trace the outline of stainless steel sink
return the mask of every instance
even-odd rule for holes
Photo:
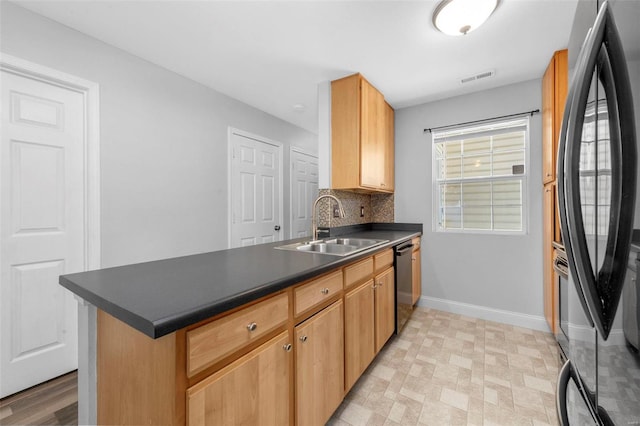
[[[328,244],[344,245],[360,247],[369,247],[377,245],[389,241],[386,240],[362,239],[358,238],[337,238],[333,239],[329,239],[324,241]]]
[[[315,253],[339,256],[345,256],[351,254],[388,242],[388,240],[365,239],[355,238],[334,238],[330,239],[308,242],[302,242],[276,247],[276,249],[296,251],[311,253]]]

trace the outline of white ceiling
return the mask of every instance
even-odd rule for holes
[[[503,0],[484,26],[465,36],[457,37],[444,36],[433,27],[432,14],[439,1],[433,0],[411,1],[189,1],[21,1],[19,5],[94,37],[313,132],[317,132],[317,83],[360,72],[383,93],[393,108],[401,108],[448,97],[541,77],[553,52],[567,46],[577,0]],[[489,70],[495,70],[495,77],[461,86],[458,79]],[[293,108],[297,103],[306,106],[302,113]]]

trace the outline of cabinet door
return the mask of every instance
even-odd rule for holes
[[[394,125],[395,121],[393,108],[384,101],[385,109],[385,128],[384,130],[386,135],[385,140],[384,173],[384,189],[391,191],[394,191],[394,178],[395,152],[394,135],[395,129]]]
[[[383,189],[385,171],[384,166],[385,146],[384,135],[382,131],[384,122],[384,100],[383,95],[379,92],[370,84],[362,78],[361,83],[362,87],[361,94],[362,98],[361,105],[361,111],[360,168],[360,182],[361,186],[377,189]]]
[[[544,184],[551,182],[555,179],[555,161],[554,157],[556,153],[554,149],[554,132],[555,104],[554,91],[555,93],[555,57],[552,58],[543,76],[542,85],[542,114],[541,112],[542,123],[543,179]]]
[[[554,53],[554,67],[555,71],[554,80],[554,122],[553,127],[554,131],[553,146],[553,166],[554,180],[555,178],[556,160],[559,144],[559,138],[568,90],[568,51],[565,49]]]
[[[543,183],[546,184],[556,180],[556,160],[559,140],[558,141],[567,94],[568,88],[568,68],[567,49],[555,52],[545,72],[542,82],[542,134],[543,156]]]
[[[187,390],[187,424],[192,425],[281,425],[290,423],[290,405],[291,401],[290,382],[292,359],[289,332],[283,333]]]
[[[378,353],[393,333],[395,329],[395,308],[394,304],[395,300],[394,269],[395,268],[391,267],[381,274],[375,277],[375,311],[376,315],[375,320],[375,352]]]
[[[374,280],[371,279],[345,295],[345,390],[347,391],[351,388],[373,359],[376,353],[374,337],[375,305],[375,297]]]
[[[296,347],[296,424],[305,426],[324,425],[342,401],[344,394],[344,352],[343,329],[343,302],[339,300],[301,324],[295,327]]]
[[[556,321],[555,317],[557,312],[555,293],[553,263],[553,248],[552,243],[554,239],[555,215],[555,183],[551,183],[544,186],[543,201],[543,289],[544,311],[545,317],[549,325],[551,332],[555,334],[556,331],[555,327]]]
[[[412,304],[415,305],[419,299],[421,295],[421,252],[419,248],[417,250],[413,251],[412,256]]]

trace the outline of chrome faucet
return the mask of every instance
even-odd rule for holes
[[[317,218],[316,220],[317,214],[317,206],[320,200],[324,198],[328,198],[332,199],[336,201],[338,205],[339,213],[340,217],[344,218],[346,215],[344,209],[340,200],[334,196],[329,194],[325,194],[319,196],[314,202],[312,210],[312,241],[317,241],[318,239]]]

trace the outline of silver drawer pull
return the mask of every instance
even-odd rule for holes
[[[378,288],[379,287],[382,287],[384,283],[384,282],[381,281],[377,283]]]
[[[323,288],[321,291],[322,294],[327,295],[329,293],[329,289],[327,288]]]
[[[305,335],[301,336],[300,336],[299,340],[304,343],[305,342],[307,341],[307,336]]]
[[[287,352],[290,352],[292,348],[292,345],[290,343],[286,343],[288,344],[283,345],[283,349]]]
[[[374,289],[378,286],[374,283],[373,285],[372,285],[373,290]]]
[[[247,330],[250,332],[252,332],[256,330],[257,328],[257,323],[253,322],[247,325]]]

